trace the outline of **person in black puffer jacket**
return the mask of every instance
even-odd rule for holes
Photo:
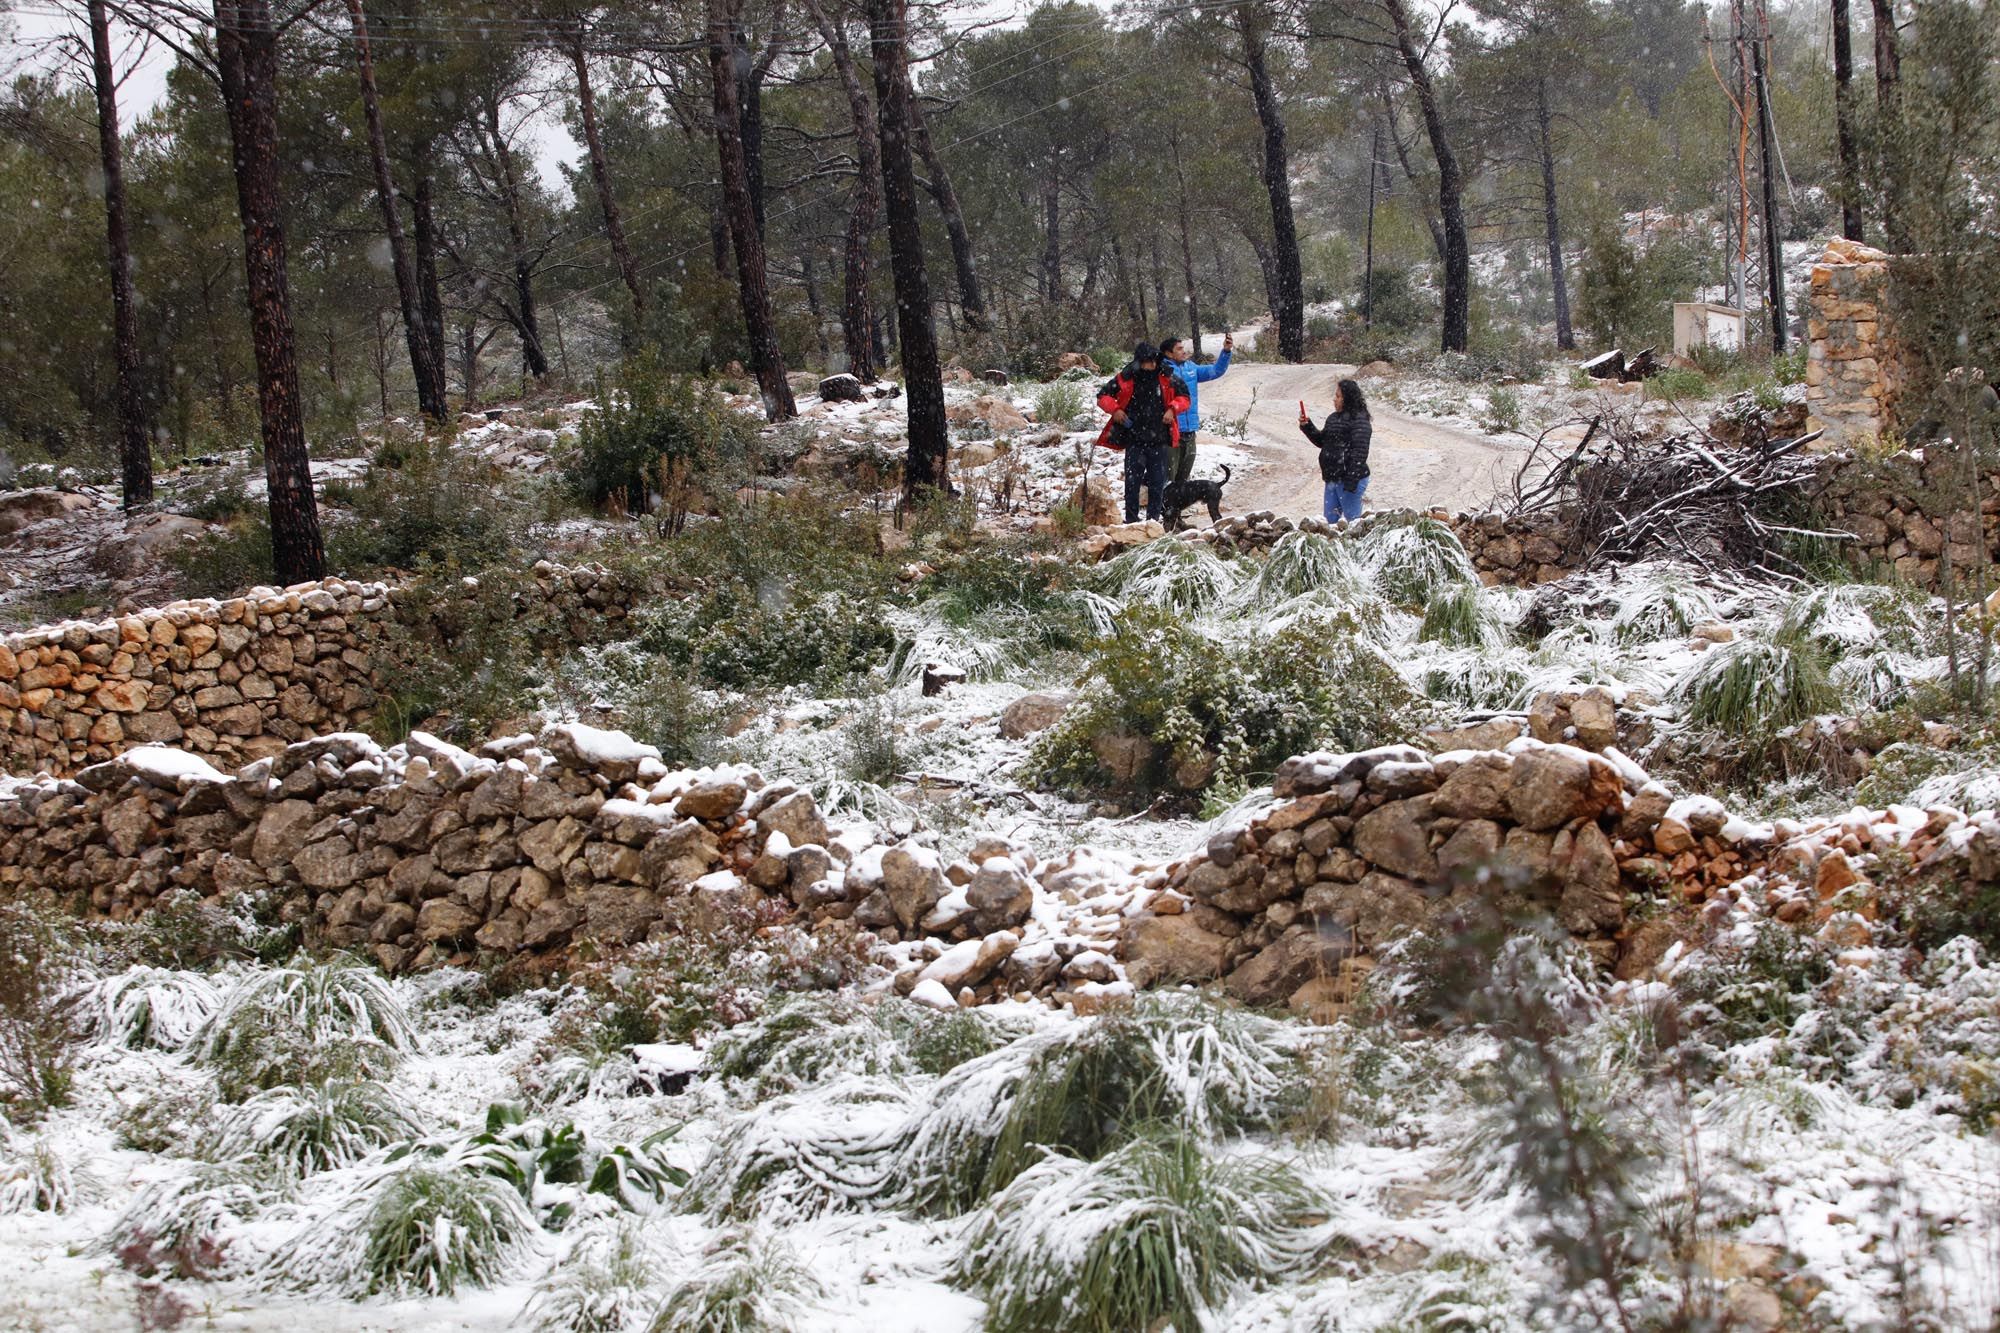
[[[1334,409],[1321,427],[1315,428],[1301,403],[1299,425],[1302,432],[1319,450],[1319,467],[1324,486],[1323,515],[1327,522],[1359,519],[1370,473],[1368,458],[1372,432],[1371,418],[1363,393],[1353,379],[1338,381]]]

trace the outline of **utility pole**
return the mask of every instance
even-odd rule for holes
[[[1779,225],[1775,173],[1773,167],[1773,129],[1768,77],[1768,58],[1771,36],[1764,0],[1756,0],[1756,13],[1759,30],[1752,42],[1760,143],[1760,165],[1765,275],[1771,322],[1771,345],[1774,353],[1781,354],[1786,351],[1789,331],[1785,303],[1781,229]]]

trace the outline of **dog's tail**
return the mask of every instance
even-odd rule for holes
[[[1231,469],[1225,464],[1220,464],[1220,469],[1222,476],[1221,480],[1224,485],[1228,484],[1231,474]]]

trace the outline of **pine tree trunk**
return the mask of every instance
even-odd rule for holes
[[[92,42],[92,64],[105,202],[108,259],[113,311],[113,337],[122,503],[128,509],[149,503],[153,497],[151,445],[138,342],[137,314],[122,169],[122,150],[106,0],[90,0],[88,11]]]
[[[1186,309],[1194,355],[1199,358],[1203,351],[1198,291],[1192,252],[1190,208],[1187,185],[1178,136],[1175,132],[1171,142],[1178,195],[1176,210],[1185,289]]]
[[[919,99],[910,100],[910,130],[914,146],[928,173],[928,190],[940,211],[953,257],[960,309],[968,325],[976,333],[988,333],[993,325],[985,307],[975,264],[973,247],[960,204],[946,167],[932,142]]]
[[[503,205],[506,216],[516,301],[514,323],[522,345],[524,367],[537,381],[549,375],[550,367],[540,330],[534,287],[534,263],[529,251],[521,203],[519,180],[511,149],[503,135],[498,98],[489,94],[485,101],[486,128],[492,140]]]
[[[1561,236],[1556,175],[1552,138],[1552,115],[1549,107],[1547,81],[1545,77],[1537,82],[1537,123],[1547,252],[1551,278],[1557,346],[1567,351],[1575,347]]]
[[[925,490],[950,490],[946,470],[949,440],[941,371],[918,214],[910,112],[913,98],[908,71],[906,0],[867,0],[891,262],[897,301],[897,319],[908,416],[908,448],[905,472],[905,494],[910,498]]]
[[[643,317],[648,307],[646,296],[624,232],[599,131],[594,94],[590,79],[588,59],[579,33],[572,40],[568,50],[577,83],[580,115],[592,177],[604,221],[606,235],[622,279],[631,297],[635,311]]]
[[[1241,4],[1237,11],[1257,116],[1263,131],[1262,177],[1270,203],[1273,237],[1271,256],[1273,315],[1277,324],[1280,357],[1296,364],[1304,359],[1304,301],[1302,268],[1291,196],[1285,126],[1269,72],[1264,18],[1255,4]]]
[[[278,149],[277,88],[277,33],[269,0],[215,0],[216,56],[230,136],[244,242],[246,285],[258,384],[275,578],[284,585],[323,578],[325,557],[303,427],[296,344],[289,299]]]
[[[763,123],[761,94],[763,75],[750,55],[745,32],[740,21],[732,21],[729,29],[732,64],[737,74],[737,94],[740,134],[746,165],[746,175],[757,230],[760,238],[766,237],[766,199],[763,152]]]
[[[768,421],[794,418],[796,408],[787,377],[769,297],[766,255],[756,221],[740,131],[741,123],[730,20],[722,0],[709,0],[707,44],[714,117],[725,214],[737,260],[739,299],[747,333],[753,372],[758,381]]]
[[[1042,296],[1045,303],[1053,307],[1062,297],[1061,259],[1060,174],[1053,165],[1043,183],[1044,244],[1041,259],[1041,274]]]
[[[448,415],[449,409],[446,329],[437,261],[439,247],[433,206],[434,186],[429,145],[419,150],[416,168],[419,175],[412,196],[412,244],[419,315],[430,347],[435,351],[428,366],[434,379],[427,396],[442,405],[441,415]],[[420,398],[426,395],[420,388]]]
[[[1872,0],[1878,134],[1888,141],[1883,144],[1882,200],[1885,231],[1889,248],[1898,254],[1908,249],[1908,231],[1902,215],[1902,147],[1898,131],[1901,123],[1900,52],[1893,0]]]
[[[1789,317],[1786,307],[1782,253],[1782,234],[1778,212],[1776,171],[1773,159],[1773,135],[1767,62],[1768,35],[1752,40],[1760,149],[1760,175],[1765,273],[1768,305],[1771,312],[1771,342],[1773,353],[1784,354],[1789,338]]]
[[[828,49],[847,100],[856,140],[857,175],[845,238],[841,322],[843,345],[850,372],[865,384],[875,379],[877,370],[873,349],[871,295],[873,238],[880,211],[881,174],[877,122],[844,33],[827,19],[819,0],[810,0],[809,11]]]
[[[1441,347],[1446,352],[1465,352],[1469,338],[1470,286],[1469,243],[1463,205],[1463,182],[1460,165],[1452,148],[1436,90],[1413,33],[1404,0],[1382,0],[1396,33],[1397,45],[1417,95],[1438,169],[1439,206],[1443,245],[1443,277]]]
[[[441,378],[431,369],[439,351],[430,344],[419,314],[415,278],[392,179],[363,0],[345,0],[353,34],[378,204],[383,218],[415,382],[418,390],[422,415],[442,423],[448,410],[445,401],[436,392]]]
[[[1841,198],[1843,236],[1858,242],[1864,240],[1864,224],[1860,196],[1860,173],[1858,140],[1855,125],[1850,0],[1832,0],[1833,55],[1835,78],[1835,108],[1839,190]]]

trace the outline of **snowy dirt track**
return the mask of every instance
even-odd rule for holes
[[[1258,464],[1226,493],[1227,512],[1246,513],[1264,509],[1295,517],[1320,513],[1322,496],[1315,451],[1296,426],[1300,400],[1317,422],[1331,410],[1337,380],[1354,377],[1355,367],[1335,364],[1238,364],[1222,378],[1203,386],[1201,405],[1206,421],[1233,420],[1248,414],[1246,442]],[[1368,509],[1444,507],[1455,512],[1475,508],[1511,483],[1521,452],[1482,435],[1406,414],[1377,402],[1370,403],[1374,429],[1370,460],[1371,480],[1366,499]],[[1198,473],[1211,476],[1213,469],[1198,461]]]

